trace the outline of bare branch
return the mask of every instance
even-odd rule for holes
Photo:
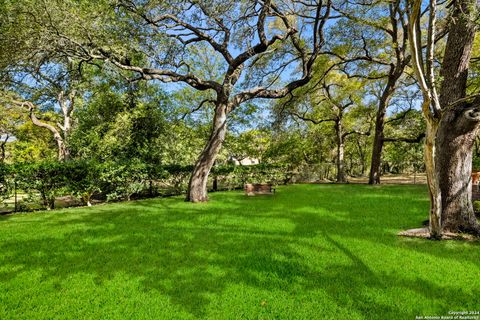
[[[152,68],[146,68],[132,65],[122,62],[111,54],[103,49],[99,49],[100,54],[97,55],[89,53],[91,58],[109,61],[119,68],[124,70],[136,72],[145,80],[151,80],[155,79],[164,82],[184,82],[201,91],[212,89],[220,93],[222,86],[218,83],[211,80],[204,80],[192,74],[180,74],[171,70]]]
[[[304,114],[299,114],[298,112],[291,110],[293,111],[289,111],[290,114],[295,117],[306,122],[310,122],[316,125],[326,122],[334,122],[337,120],[332,118],[319,119],[315,119],[307,116],[307,112],[302,113]]]
[[[210,99],[205,99],[201,101],[199,105],[183,115],[180,119],[184,120],[187,116],[188,115],[193,113],[201,109],[206,103],[211,103],[213,104],[217,101]]]

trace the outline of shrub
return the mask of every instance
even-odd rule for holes
[[[477,215],[480,214],[480,201],[473,201],[473,206],[474,210]]]
[[[95,192],[100,192],[101,178],[101,166],[96,160],[77,160],[75,161],[70,161],[65,163],[68,183],[67,184],[68,191],[74,196],[80,198],[84,205],[91,206],[91,198]]]
[[[0,202],[2,202],[10,197],[12,188],[11,186],[12,182],[10,178],[10,167],[2,163],[0,163]]]
[[[132,196],[147,193],[151,196],[158,193],[159,189],[162,188],[162,194],[172,195],[186,192],[189,178],[193,169],[192,165],[158,165],[146,164],[139,159],[135,158],[128,161],[100,163],[94,160],[74,160],[65,162],[51,161],[46,161],[28,164],[0,165],[0,195],[2,200],[9,197],[12,183],[16,179],[19,188],[28,193],[31,199],[39,195],[44,206],[48,209],[54,209],[56,197],[68,193],[81,199],[84,204],[91,205],[91,198],[97,192],[102,192],[106,197],[107,201],[114,200],[130,200]],[[278,164],[261,164],[249,166],[237,166],[231,165],[215,166],[211,171],[215,191],[218,184],[220,184],[220,189],[242,188],[244,183],[270,183],[274,184],[287,183],[291,175],[287,166]],[[158,188],[154,193],[153,187]]]
[[[100,175],[103,187],[102,190],[106,191],[107,201],[124,199],[128,201],[130,200],[132,195],[142,192],[146,189],[146,182],[148,179],[148,169],[146,164],[141,162],[138,158],[132,160],[119,163],[113,162],[107,162],[101,165],[101,175]]]
[[[477,172],[475,171],[480,171],[480,158],[478,157],[474,157],[474,158],[472,162],[472,171]]]
[[[292,174],[286,165],[280,164],[257,164],[259,165],[241,166],[229,165],[215,166],[212,170],[212,178],[213,180],[217,179],[221,189],[229,189],[242,188],[245,183],[261,183],[284,184],[290,181]]]
[[[55,161],[45,161],[41,162],[28,164],[21,164],[13,166],[12,170],[15,172],[17,182],[20,188],[30,193],[35,190],[39,192],[44,206],[48,209],[53,209],[55,205],[55,197],[62,191],[64,191],[68,180],[68,170],[64,163]]]

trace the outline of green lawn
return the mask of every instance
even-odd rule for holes
[[[209,204],[186,204],[182,198],[156,199],[84,208],[0,217],[0,319],[193,319],[197,318],[220,319],[413,319],[417,316],[445,316],[450,311],[480,311],[480,244],[451,241],[438,242],[396,237],[400,230],[420,226],[426,215],[428,206],[426,186],[307,185],[278,187],[276,195],[246,198],[241,192],[225,192],[212,194]]]

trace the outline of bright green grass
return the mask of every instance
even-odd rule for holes
[[[399,238],[396,234],[401,230],[419,226],[425,218],[428,207],[426,188],[421,186],[311,185],[279,187],[275,196],[246,197],[240,192],[214,193],[209,204],[192,204],[183,202],[181,198],[157,199],[43,213],[13,215],[0,218],[0,319],[192,319],[197,318],[220,319],[413,319],[417,316],[446,316],[449,311],[480,310],[480,244],[451,241],[436,242],[426,240]]]

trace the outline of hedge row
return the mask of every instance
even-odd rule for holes
[[[56,196],[71,195],[78,198],[86,205],[90,205],[93,196],[107,200],[130,200],[132,196],[139,197],[180,194],[186,192],[189,177],[194,166],[169,165],[155,166],[146,164],[136,160],[132,160],[128,162],[107,162],[101,163],[91,160],[74,160],[65,162],[48,161],[26,164],[0,165],[0,193],[3,200],[12,196],[14,188],[31,195],[39,195],[43,206],[49,209],[54,208]],[[287,183],[291,176],[285,165],[260,164],[252,166],[240,166],[228,165],[216,166],[212,169],[210,185],[210,189],[221,190],[238,188],[249,182],[270,182],[276,184]]]

